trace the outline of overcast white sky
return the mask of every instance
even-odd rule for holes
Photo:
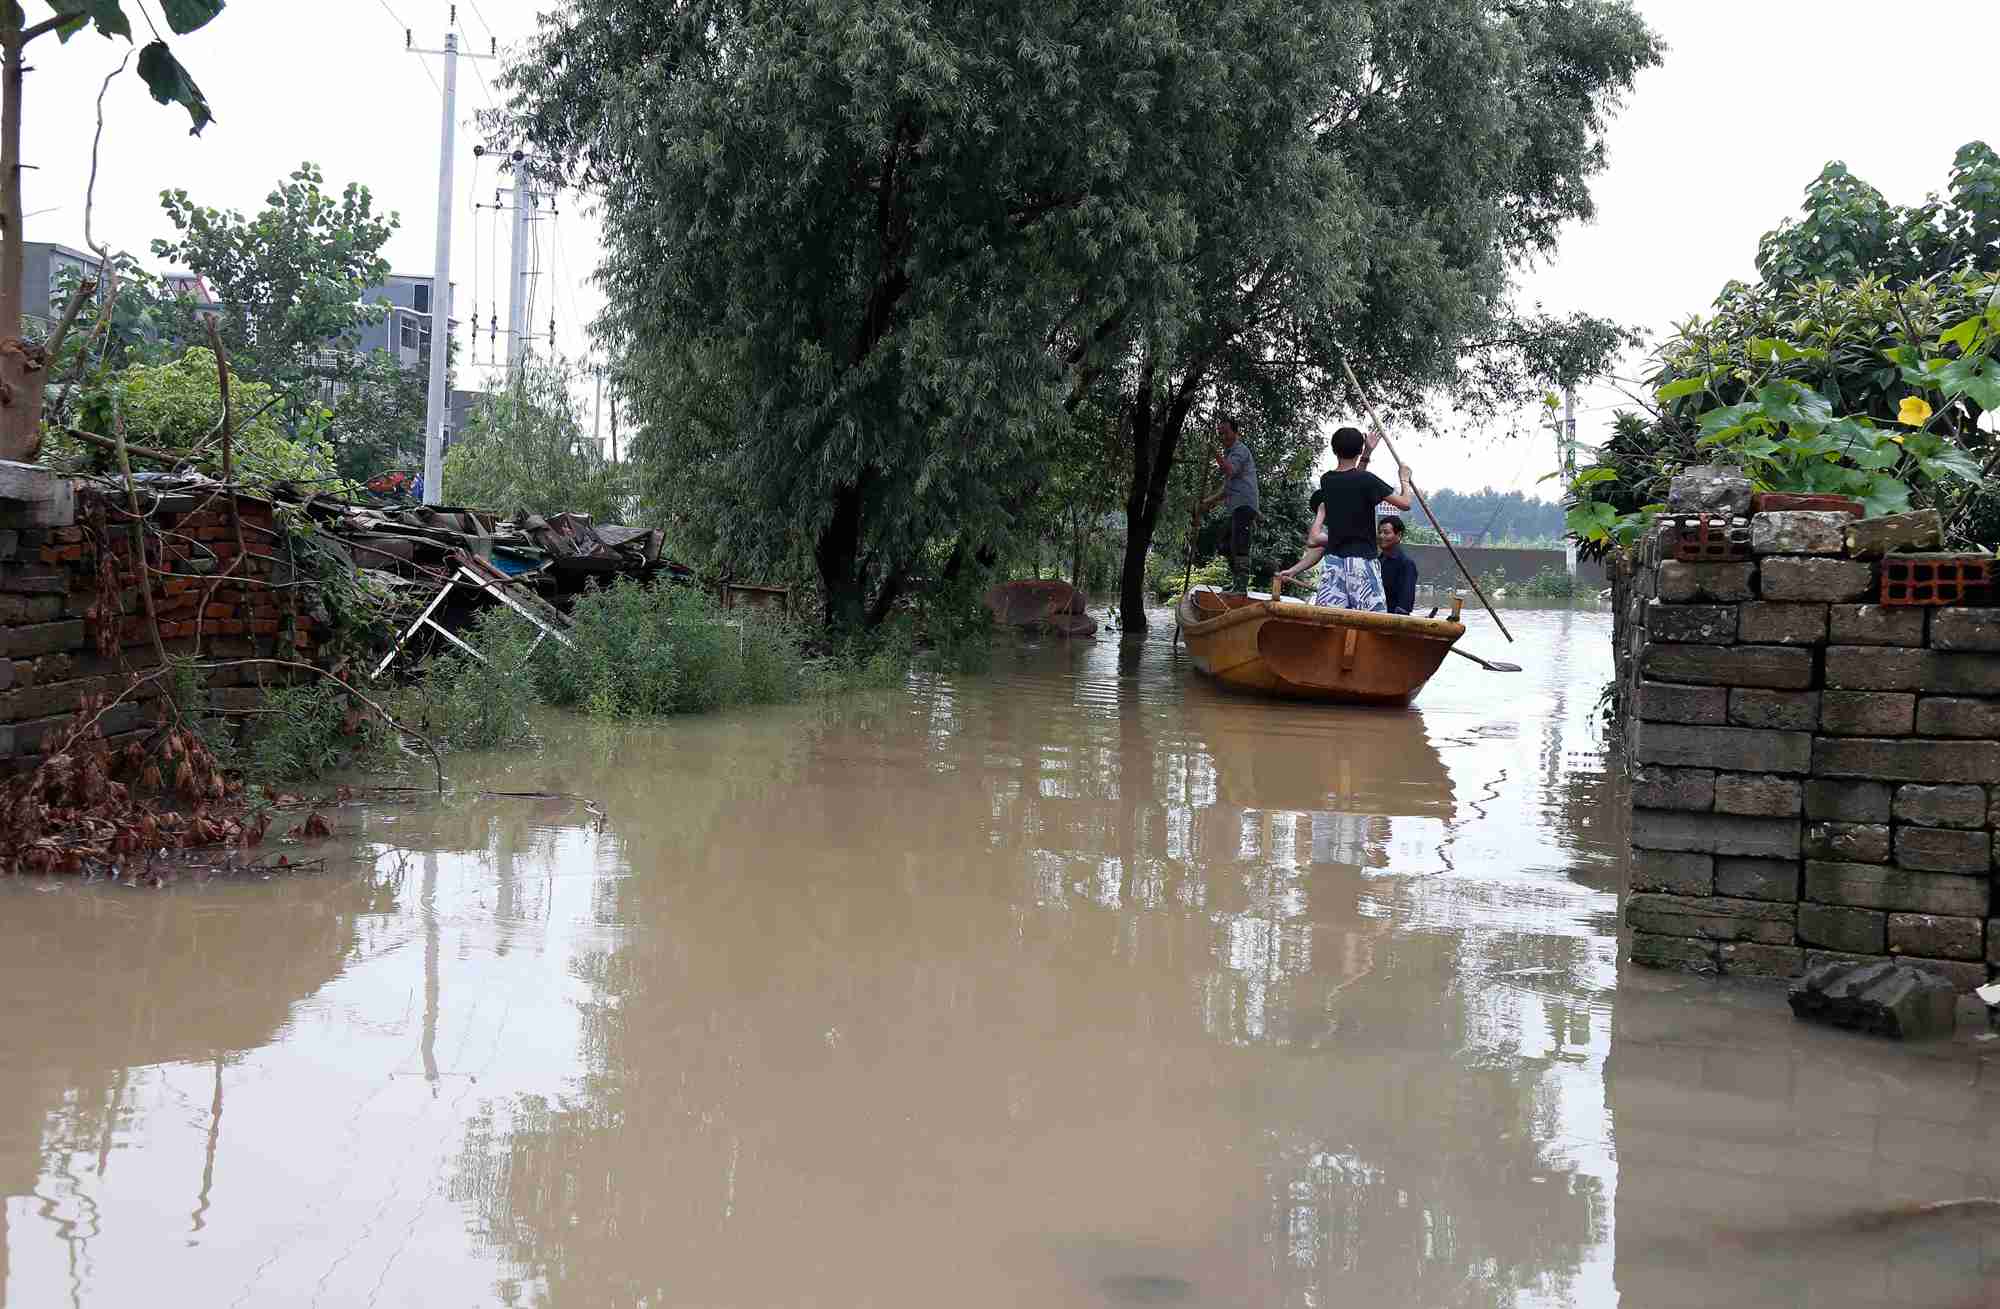
[[[1671,46],[1664,66],[1644,76],[1610,132],[1611,168],[1597,180],[1598,220],[1567,234],[1557,261],[1527,278],[1522,293],[1554,312],[1583,309],[1658,331],[1706,305],[1728,277],[1751,275],[1757,237],[1797,208],[1804,188],[1828,159],[1839,158],[1897,202],[1911,203],[1944,186],[1954,150],[1969,139],[2000,139],[2000,107],[1985,76],[1936,74],[1946,52],[2000,50],[2000,6],[1980,0],[1906,0],[1890,9],[1860,0],[1640,0],[1639,8]],[[439,119],[438,60],[404,53],[404,26],[415,28],[418,46],[441,46],[451,7],[440,0],[236,0],[206,31],[176,41],[177,50],[209,97],[218,121],[199,139],[188,137],[183,112],[154,105],[130,71],[111,88],[95,215],[97,239],[145,256],[151,239],[167,234],[156,196],[164,187],[183,187],[199,202],[253,211],[276,182],[304,159],[320,164],[332,186],[359,179],[404,220],[387,253],[397,272],[429,274],[434,257]],[[34,47],[26,116],[28,236],[80,246],[96,92],[125,47],[86,34],[63,47],[48,39]],[[491,202],[501,180],[492,160],[474,161],[472,113],[486,106],[497,64],[461,62],[453,269],[461,306],[470,298],[505,322],[506,218],[470,205]],[[540,226],[546,282],[534,315],[544,331],[553,297],[559,349],[579,358],[588,350],[583,327],[601,303],[587,279],[597,257],[597,231],[573,196],[562,198],[559,218]],[[1535,481],[1553,466],[1553,447],[1477,436],[1398,443],[1425,486],[1516,488],[1550,494]],[[549,0],[467,0],[457,8],[465,46],[519,43]],[[1581,394],[1580,434],[1587,443],[1608,421],[1618,393],[1599,386]]]

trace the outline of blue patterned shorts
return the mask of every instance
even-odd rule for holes
[[[1348,557],[1326,556],[1322,562],[1319,586],[1315,600],[1317,606],[1373,612],[1386,612],[1385,594],[1378,560],[1370,557]]]

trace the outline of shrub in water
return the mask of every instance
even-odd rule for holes
[[[538,630],[510,609],[498,607],[480,614],[469,635],[470,643],[487,657],[484,665],[453,649],[427,662],[415,695],[419,701],[415,715],[438,743],[461,749],[491,749],[530,740],[533,732],[531,713],[537,699],[528,664]]]

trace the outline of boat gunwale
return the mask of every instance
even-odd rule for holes
[[[1203,616],[1193,600],[1196,590],[1183,595],[1179,608],[1182,629],[1186,634],[1207,635],[1250,621],[1272,621],[1325,629],[1365,631],[1381,636],[1454,643],[1467,631],[1463,624],[1447,620],[1323,607],[1306,603],[1268,600],[1239,605],[1214,616]]]

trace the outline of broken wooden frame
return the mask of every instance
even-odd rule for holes
[[[540,616],[507,592],[508,579],[456,551],[451,557],[454,569],[414,622],[397,640],[372,674],[379,678],[396,659],[410,639],[426,626],[457,648],[483,664],[491,666],[491,661],[466,641],[448,630],[432,616],[457,586],[468,586],[505,605],[534,625],[539,633],[527,651],[530,657],[543,640],[552,638],[567,648],[574,648],[574,642],[560,629],[568,623],[557,611],[549,607],[546,617]]]

